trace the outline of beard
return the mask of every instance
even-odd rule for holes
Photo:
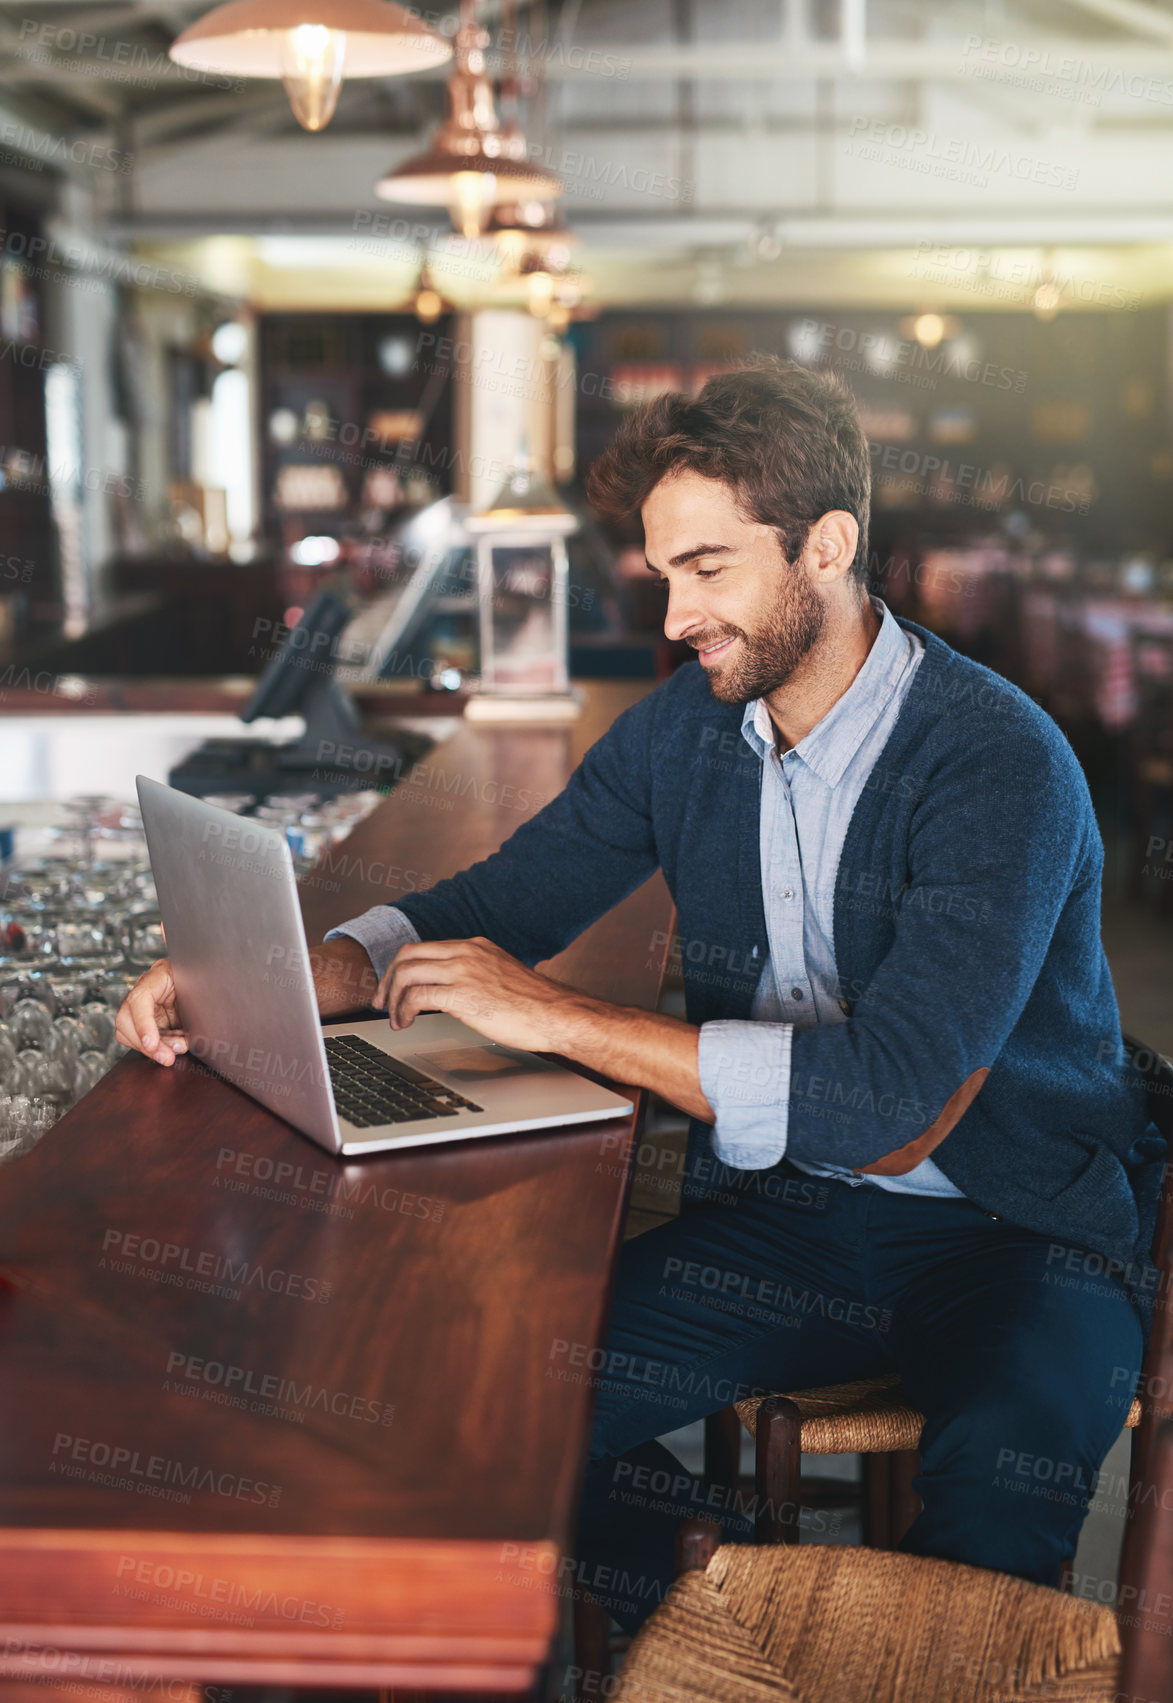
[[[722,704],[745,704],[767,695],[785,683],[812,650],[824,626],[826,615],[824,604],[800,567],[796,567],[780,582],[774,604],[763,619],[761,626],[749,631],[733,627],[707,632],[689,640],[699,651],[733,637],[738,642],[728,660],[706,668],[711,695]]]

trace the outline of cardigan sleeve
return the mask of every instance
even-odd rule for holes
[[[587,753],[560,794],[512,834],[494,854],[424,892],[397,899],[395,907],[423,940],[486,938],[530,967],[556,955],[600,916],[620,902],[654,872],[659,862],[652,822],[651,757],[659,693],[653,692],[623,713]]]
[[[907,886],[888,901],[895,910],[892,944],[855,1003],[848,1023],[795,1030],[789,1079],[787,1152],[797,1159],[905,1175],[942,1142],[973,1100],[1032,996],[1068,904],[1086,914],[1080,891],[1100,878],[1102,853],[1085,779],[1066,741],[1035,723],[1019,721],[1005,728],[999,738],[953,739],[913,815],[909,839]],[[1064,935],[1063,951],[1080,951],[1083,943],[1075,926]],[[1048,973],[1051,984],[1063,973],[1058,954]],[[839,887],[860,873],[839,867]],[[850,910],[842,931],[851,932]]]
[[[377,976],[381,978],[403,945],[419,941],[420,937],[408,918],[396,907],[385,904],[373,907],[351,920],[330,930],[324,937],[327,942],[340,936],[353,938],[365,949]]]

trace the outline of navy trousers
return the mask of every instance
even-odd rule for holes
[[[962,1561],[1053,1586],[1072,1554],[1104,1457],[1120,1433],[1134,1391],[1143,1349],[1141,1322],[1122,1284],[1103,1274],[1103,1259],[999,1220],[968,1201],[893,1194],[870,1185],[813,1178],[784,1161],[767,1172],[735,1173],[739,1187],[625,1243],[607,1343],[579,1369],[598,1391],[575,1562],[575,1578],[631,1631],[658,1603],[671,1580],[675,1527],[686,1517],[719,1517],[729,1540],[752,1541],[752,1505],[695,1479],[656,1438],[743,1398],[899,1372],[910,1402],[926,1415],[916,1489],[924,1506],[901,1546],[912,1553]]]

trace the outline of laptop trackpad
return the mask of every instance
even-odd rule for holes
[[[522,1079],[560,1071],[562,1067],[534,1056],[491,1043],[482,1045],[466,1044],[422,1050],[405,1057],[404,1061],[429,1074],[440,1074],[455,1086],[472,1086],[479,1082],[517,1082]]]

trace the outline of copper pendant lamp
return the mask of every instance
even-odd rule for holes
[[[451,45],[410,11],[390,0],[229,0],[195,22],[172,43],[169,57],[178,64],[237,77],[282,78],[297,120],[306,130],[320,131],[333,116],[343,78],[405,74],[445,63],[451,56]]]
[[[562,192],[562,182],[552,174],[528,163],[516,136],[503,133],[498,123],[491,82],[486,72],[485,51],[490,36],[476,21],[474,0],[462,0],[460,26],[455,39],[455,64],[448,83],[449,115],[427,150],[393,169],[376,185],[376,193],[384,200],[414,205],[447,206],[458,229],[469,238],[484,233],[493,208],[504,203],[555,200]]]

